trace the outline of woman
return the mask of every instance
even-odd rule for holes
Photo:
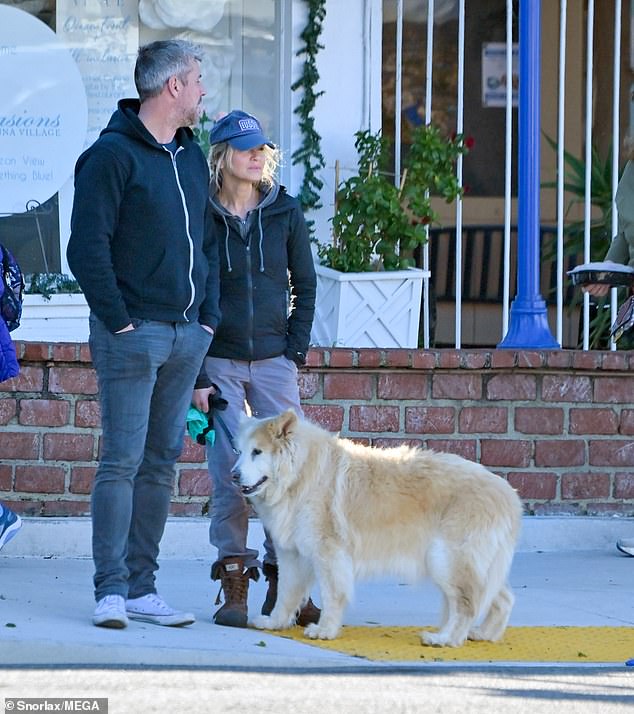
[[[274,178],[280,154],[264,134],[257,118],[235,109],[216,123],[210,133],[212,184],[211,201],[220,254],[220,304],[222,317],[193,394],[192,405],[206,412],[215,383],[229,404],[221,416],[228,430],[216,429],[215,445],[207,450],[212,486],[210,541],[218,550],[218,558],[211,568],[211,579],[220,580],[225,604],[213,615],[215,624],[246,628],[249,579],[258,580],[260,566],[270,586],[261,613],[269,614],[276,600],[277,574],[275,551],[267,535],[261,564],[257,550],[246,547],[249,506],[230,478],[236,458],[229,434],[234,434],[246,404],[255,417],[269,417],[291,408],[301,415],[297,376],[308,349],[314,310],[316,281],[308,231],[299,203]],[[299,625],[318,621],[319,612],[310,599],[298,615]]]

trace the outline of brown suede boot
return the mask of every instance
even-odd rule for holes
[[[247,602],[249,583],[250,579],[258,580],[259,574],[256,568],[245,569],[243,561],[238,558],[227,558],[213,564],[211,572],[211,580],[221,580],[221,588],[214,604],[220,604],[220,593],[223,592],[224,604],[214,613],[213,620],[215,624],[225,626],[246,628],[247,624]]]
[[[278,577],[278,570],[277,566],[269,563],[264,563],[263,568],[263,573],[268,584],[268,588],[263,606],[262,605],[261,614],[266,615],[270,615],[277,599]],[[321,612],[315,605],[310,597],[305,605],[299,611],[297,615],[296,624],[304,627],[311,623],[318,623]]]

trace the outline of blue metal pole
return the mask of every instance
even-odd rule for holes
[[[497,347],[531,349],[542,348],[555,349],[560,347],[551,332],[548,324],[546,304],[540,293],[540,162],[541,58],[540,54],[541,36],[541,0],[520,0],[519,37],[519,109],[518,197],[517,294],[511,306],[508,332]]]

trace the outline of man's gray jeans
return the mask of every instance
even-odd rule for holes
[[[211,342],[211,335],[197,323],[174,323],[133,319],[135,330],[117,334],[110,333],[102,322],[91,314],[89,343],[99,385],[102,424],[101,455],[92,493],[93,557],[95,565],[94,586],[97,601],[109,593],[133,598],[154,592],[159,546],[168,514],[174,481],[175,463],[182,449],[186,417],[196,376]]]

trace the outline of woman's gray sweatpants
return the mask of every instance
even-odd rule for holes
[[[210,379],[220,387],[223,396],[228,402],[227,410],[218,413],[231,434],[236,435],[241,412],[245,412],[247,404],[253,416],[260,418],[275,416],[290,407],[302,416],[297,378],[298,372],[296,364],[283,356],[249,362],[211,357],[205,358],[205,368]],[[218,561],[234,557],[244,559],[244,568],[261,567],[257,550],[247,547],[248,518],[250,509],[248,504],[233,481],[231,472],[237,458],[227,435],[216,419],[215,426],[215,445],[207,447],[208,466],[212,485],[210,537],[210,543],[218,548]],[[265,534],[264,561],[272,564],[276,562],[274,548],[269,536]]]

